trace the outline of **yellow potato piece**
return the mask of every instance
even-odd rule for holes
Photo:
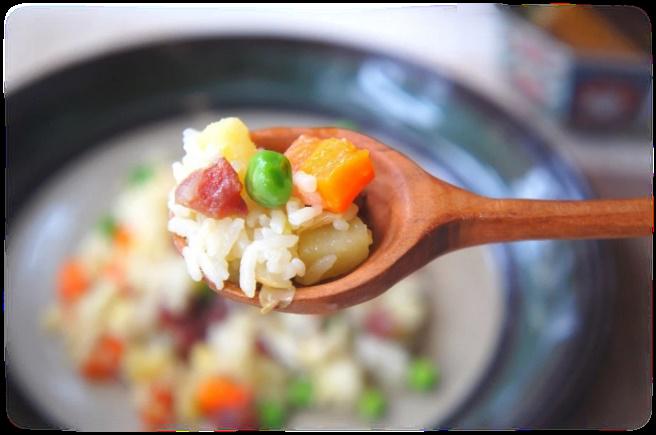
[[[305,263],[307,271],[316,262],[329,255],[336,255],[336,260],[330,269],[319,277],[313,279],[309,282],[300,277],[296,280],[303,285],[311,285],[320,280],[326,279],[350,272],[367,258],[372,240],[371,233],[360,218],[356,217],[349,221],[349,230],[341,231],[336,229],[330,224],[308,230],[299,235],[298,252],[299,258]]]
[[[170,353],[170,349],[161,346],[148,348],[138,347],[132,349],[128,352],[124,361],[124,368],[129,378],[135,382],[147,382],[161,377],[174,366],[174,356]]]
[[[250,138],[249,130],[245,124],[239,119],[234,117],[229,117],[208,125],[201,133],[198,138],[198,143],[201,148],[212,147],[218,147],[220,152],[236,169],[242,182],[250,159],[256,151],[256,147]]]

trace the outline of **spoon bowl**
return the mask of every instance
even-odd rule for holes
[[[653,234],[653,197],[615,200],[560,201],[497,199],[480,196],[433,177],[405,156],[370,137],[350,130],[330,127],[312,128],[298,128],[276,127],[251,132],[251,138],[258,147],[283,152],[302,134],[328,139],[334,137],[347,139],[358,147],[369,150],[376,174],[373,180],[363,191],[360,215],[373,233],[373,243],[368,258],[350,273],[312,286],[298,287],[290,305],[275,310],[296,313],[325,314],[364,302],[377,296],[408,275],[439,256],[457,249],[486,243],[536,239],[571,239],[633,237]],[[259,306],[258,297],[248,298],[237,285],[226,282],[220,294],[235,301]],[[185,247],[185,239],[174,235],[175,246],[180,251]],[[211,288],[216,289],[215,284],[206,280]]]

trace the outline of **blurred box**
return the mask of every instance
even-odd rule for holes
[[[509,79],[513,86],[531,100],[571,127],[586,130],[621,131],[646,127],[651,120],[651,27],[647,15],[640,9],[628,6],[597,7],[574,5],[531,6],[503,7],[506,50],[503,59]]]

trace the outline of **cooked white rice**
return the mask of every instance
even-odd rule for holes
[[[237,283],[247,297],[254,297],[259,286],[263,286],[264,292],[259,298],[264,312],[289,303],[293,297],[295,288],[292,279],[309,274],[311,279],[306,277],[305,281],[317,281],[336,261],[335,255],[329,255],[311,265],[307,265],[297,256],[298,234],[307,229],[332,223],[335,228],[342,231],[349,230],[349,220],[357,216],[358,207],[353,204],[343,215],[324,211],[320,206],[306,206],[297,198],[292,196],[283,208],[267,209],[259,206],[242,194],[248,205],[249,211],[245,219],[240,217],[212,218],[176,203],[174,195],[175,188],[169,193],[168,206],[171,217],[168,223],[169,231],[185,238],[187,245],[182,252],[189,274],[193,280],[199,281],[204,277],[211,281],[217,290],[223,289],[226,281],[230,280]],[[219,157],[225,157],[242,179],[245,171],[244,160],[223,155],[221,150],[227,150],[228,144],[218,142],[204,143],[200,132],[192,129],[186,129],[183,133],[184,158],[172,164],[173,174],[178,184],[194,171],[212,165]],[[293,181],[297,189],[306,194],[316,194],[317,181],[314,176],[299,171],[294,174]],[[231,273],[230,262],[238,262],[238,277]]]

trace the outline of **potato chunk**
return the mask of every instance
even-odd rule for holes
[[[209,147],[217,147],[221,156],[228,160],[232,164],[239,176],[241,182],[243,182],[250,158],[256,153],[256,147],[250,138],[249,130],[243,122],[237,118],[232,117],[222,119],[207,126],[201,133],[198,138],[198,144],[201,149]]]
[[[306,264],[306,275],[295,280],[303,285],[311,285],[322,279],[326,279],[350,272],[367,258],[372,240],[371,232],[360,218],[356,217],[349,221],[349,228],[345,230],[338,230],[331,224],[301,232],[298,244],[298,250],[299,258]],[[312,269],[315,264],[325,264],[327,256],[336,256],[334,263],[325,272],[313,273]]]

